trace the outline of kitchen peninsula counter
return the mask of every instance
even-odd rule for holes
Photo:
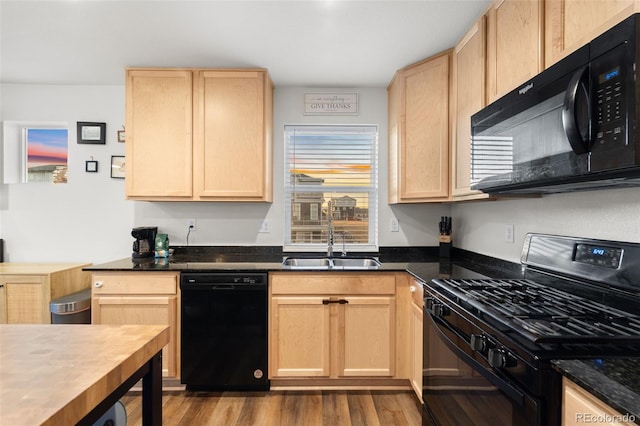
[[[143,416],[149,416],[150,424],[161,424],[161,396],[160,351],[169,342],[169,329],[160,325],[127,325],[123,326],[71,324],[49,325],[12,325],[0,325],[0,338],[2,349],[0,356],[0,425],[59,425],[76,424],[82,420],[91,424],[134,384],[143,377]]]
[[[90,263],[55,263],[33,262],[9,262],[0,264],[0,323],[13,323],[17,324],[34,323],[46,324],[51,322],[50,301],[90,287],[91,274],[82,269],[91,265]]]

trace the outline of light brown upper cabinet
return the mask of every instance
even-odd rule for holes
[[[389,110],[389,203],[411,203],[435,201],[447,201],[449,197],[449,73],[451,52],[447,51],[443,53],[397,71],[388,88]]]
[[[490,7],[487,13],[487,77],[488,103],[492,102],[515,88],[522,83],[533,77],[543,70],[543,34],[544,2],[540,0],[496,0]]]
[[[483,108],[486,104],[485,76],[486,52],[486,18],[482,16],[471,28],[454,48],[452,53],[451,94],[451,117],[452,129],[451,152],[451,193],[455,200],[484,198],[489,196],[479,191],[472,191],[470,187],[471,181],[471,116]]]
[[[273,86],[266,70],[258,69],[128,69],[126,83],[126,196],[131,199],[166,201],[272,201],[272,130]]]
[[[126,178],[126,194],[128,198],[179,197],[192,199],[192,101],[193,97],[192,72],[188,70],[161,70],[133,69],[126,72],[126,155],[125,170]]]
[[[545,66],[549,67],[558,61],[632,14],[640,11],[640,6],[638,0],[610,0],[604,1],[582,0],[545,0]]]

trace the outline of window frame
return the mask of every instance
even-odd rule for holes
[[[371,184],[365,187],[361,186],[339,186],[305,185],[304,191],[298,191],[298,193],[310,193],[335,194],[346,193],[355,194],[360,193],[367,194],[368,200],[368,243],[345,243],[345,247],[348,252],[365,252],[378,251],[379,247],[378,221],[379,217],[379,184],[380,180],[379,171],[379,125],[353,124],[286,124],[283,129],[284,139],[284,180],[283,184],[284,192],[284,235],[283,250],[289,252],[327,252],[327,243],[292,243],[292,197],[295,191],[293,189],[294,185],[289,174],[290,167],[288,158],[289,148],[289,134],[292,128],[346,128],[372,128],[371,137],[372,141],[371,152]],[[341,237],[337,231],[334,235],[334,250],[342,248],[343,242]],[[324,210],[327,203],[319,203],[318,208],[319,221],[323,222]]]

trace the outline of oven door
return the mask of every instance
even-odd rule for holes
[[[473,425],[477,426],[526,425],[543,425],[542,403],[520,388],[501,371],[491,367],[483,354],[471,348],[471,335],[483,335],[482,331],[445,304],[431,296],[425,299],[424,337],[423,404],[422,425]]]

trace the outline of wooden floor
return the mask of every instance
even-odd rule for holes
[[[254,425],[311,426],[315,425],[342,426],[376,425],[385,426],[403,425],[416,426],[421,425],[421,406],[414,393],[409,391],[343,391],[281,391],[259,392],[202,392],[168,391],[163,392],[163,425],[199,425],[243,426]],[[127,426],[141,425],[141,394],[133,391],[121,399],[127,410]]]

